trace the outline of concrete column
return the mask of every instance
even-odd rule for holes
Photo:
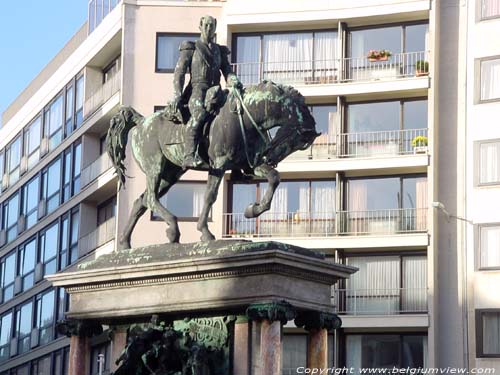
[[[262,371],[261,350],[261,321],[253,321],[249,324],[251,324],[251,336],[250,340],[251,354],[251,375],[263,375]]]
[[[281,374],[281,322],[275,321],[263,320],[261,324],[261,351],[260,349],[262,364],[262,374]]]
[[[76,336],[71,336],[70,341],[69,366],[69,375],[86,375],[89,373],[90,341],[88,337],[81,337],[74,335]]]
[[[313,369],[328,369],[328,330],[324,328],[322,329],[313,329],[309,331],[308,350],[308,368]]]
[[[238,317],[235,323],[234,334],[233,368],[233,375],[249,375],[249,323],[247,317]]]
[[[115,364],[117,360],[120,356],[127,344],[127,334],[126,330],[117,330],[113,332],[113,339],[111,345],[111,356],[109,360],[110,362],[110,368],[113,373],[119,366]]]

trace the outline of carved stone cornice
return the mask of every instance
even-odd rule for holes
[[[246,310],[246,314],[250,320],[260,321],[263,320],[267,320],[271,322],[279,321],[283,325],[292,320],[296,317],[296,309],[289,303],[285,301],[279,301],[281,302],[262,303],[258,303],[250,305]]]
[[[81,320],[71,319],[69,320],[62,320],[56,323],[56,328],[57,332],[64,335],[68,337],[74,336],[83,337],[90,337],[98,335],[102,333],[103,331],[102,325],[95,321],[87,320]]]
[[[316,311],[305,311],[298,314],[294,321],[297,327],[303,328],[307,331],[323,329],[332,330],[337,329],[341,327],[342,321],[336,314]]]

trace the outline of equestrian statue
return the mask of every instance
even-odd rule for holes
[[[167,224],[167,237],[170,242],[179,242],[180,234],[176,217],[159,201],[188,169],[207,171],[208,175],[204,203],[197,225],[203,242],[216,239],[207,226],[208,216],[217,197],[218,189],[226,171],[232,171],[231,179],[250,178],[268,179],[268,188],[260,202],[250,203],[245,211],[245,217],[254,218],[269,210],[274,193],[280,182],[280,176],[276,169],[278,163],[293,152],[308,148],[317,136],[315,123],[303,96],[294,88],[267,81],[244,88],[232,70],[228,59],[229,49],[212,42],[215,32],[216,22],[213,17],[205,16],[200,21],[201,38],[195,42],[183,42],[180,46],[180,56],[174,74],[175,98],[164,110],[145,117],[130,107],[122,107],[111,120],[106,142],[107,150],[119,178],[120,187],[125,184],[125,149],[130,136],[133,157],[146,176],[147,188],[135,201],[123,233],[119,239],[118,249],[130,249],[131,234],[140,217],[149,209],[159,215]],[[221,72],[225,79],[228,89],[223,90],[220,86]],[[185,76],[190,72],[190,81],[184,89]]]

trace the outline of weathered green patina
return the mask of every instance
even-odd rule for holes
[[[289,303],[285,301],[281,301],[279,302],[259,303],[250,305],[247,309],[246,314],[250,320],[260,321],[263,320],[267,320],[271,322],[279,321],[281,324],[285,325],[289,321],[294,319],[297,315],[296,309]]]

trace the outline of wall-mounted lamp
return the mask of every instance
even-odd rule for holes
[[[443,213],[446,217],[447,221],[450,222],[450,219],[453,218],[457,220],[463,221],[473,225],[473,221],[462,217],[450,214],[446,209],[443,203],[441,202],[436,201],[432,202],[432,207],[437,209],[443,212]]]

